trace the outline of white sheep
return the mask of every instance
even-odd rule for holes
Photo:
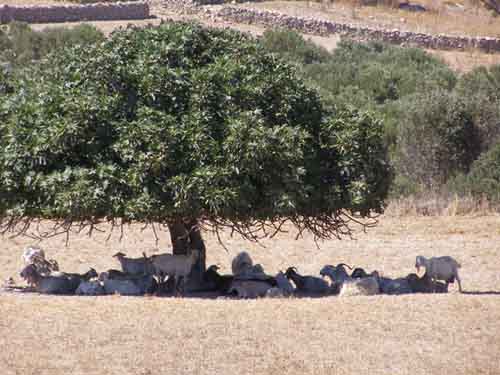
[[[152,275],[137,275],[111,272],[104,272],[99,275],[99,280],[103,282],[104,289],[106,294],[135,295],[143,295],[147,293],[151,293],[155,291],[157,287],[156,281]]]
[[[273,288],[272,285],[264,281],[252,280],[233,280],[231,287],[229,289],[228,293],[235,295],[240,298],[251,298],[264,297],[271,288]]]
[[[249,269],[253,267],[253,262],[249,254],[245,251],[241,252],[235,256],[232,262],[232,272],[234,276],[235,276],[239,275],[245,272]]]
[[[271,277],[265,273],[263,268],[261,264],[254,264],[250,256],[247,252],[243,251],[236,255],[232,262],[232,269],[233,275],[236,279],[245,280],[267,280]]]
[[[375,277],[367,277],[365,278],[344,280],[340,289],[339,296],[366,296],[379,294],[379,285]]]
[[[24,251],[22,257],[23,260],[25,265],[33,264],[38,260],[36,259],[41,259],[45,260],[45,255],[44,251],[40,248],[35,246],[28,246]]]
[[[428,275],[433,283],[437,280],[443,280],[447,285],[450,283],[454,283],[455,279],[457,280],[459,288],[460,293],[462,292],[461,281],[458,274],[458,270],[461,266],[456,260],[449,256],[433,257],[428,259],[423,256],[420,255],[416,257],[415,268],[416,266],[418,274],[420,267],[424,267],[426,271],[426,275]]]
[[[45,252],[40,248],[36,246],[30,246],[24,250],[22,257],[25,266],[31,265],[35,265],[39,274],[43,276],[48,276],[54,271],[59,271],[59,266],[55,260],[47,260],[45,257]]]
[[[139,258],[128,258],[122,251],[117,253],[112,256],[117,259],[120,263],[123,272],[130,274],[142,275],[147,274],[152,274],[154,271],[152,263],[150,259],[143,252],[143,257]]]
[[[166,254],[152,255],[150,258],[156,275],[174,277],[176,291],[182,278],[183,285],[186,285],[188,277],[200,256],[200,251],[196,249],[192,249],[190,254],[183,255]]]

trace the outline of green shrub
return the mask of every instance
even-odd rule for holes
[[[483,67],[476,68],[472,71],[461,76],[458,82],[456,90],[460,95],[466,98],[470,101],[470,109],[476,123],[480,130],[483,147],[482,152],[487,151],[495,142],[500,136],[500,65],[496,65],[489,68]]]
[[[348,41],[342,41],[331,54],[331,58],[326,62],[316,67],[306,67],[305,73],[333,97],[341,97],[344,91],[350,87],[363,92],[370,98],[373,105],[379,105],[396,100],[413,93],[433,90],[438,88],[448,90],[454,87],[456,80],[455,74],[442,62],[419,49],[411,48],[403,48],[375,42],[365,44]]]
[[[489,68],[482,66],[475,69],[461,76],[457,84],[457,89],[462,95],[470,97],[480,95],[485,95],[491,102],[500,102],[500,65],[494,65]]]
[[[306,41],[301,35],[294,31],[282,30],[267,30],[259,41],[268,51],[276,53],[288,60],[302,65],[315,64],[325,62],[329,59],[330,55],[327,50],[310,41]]]
[[[468,103],[458,95],[439,90],[428,93],[423,93],[412,95],[401,101],[400,106],[401,119],[398,131],[398,147],[395,163],[399,174],[430,190],[437,188],[446,182],[448,178],[462,172],[467,172],[471,164],[481,152],[481,145],[479,131],[468,108]]]
[[[450,180],[447,185],[449,189],[463,195],[466,194],[471,194],[477,197],[487,197],[490,201],[500,202],[500,142],[497,142],[489,151],[482,154],[472,165],[469,174],[461,174],[455,178]]]

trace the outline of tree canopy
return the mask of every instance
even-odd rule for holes
[[[90,228],[103,221],[171,223],[181,220],[194,220],[216,229],[228,226],[248,238],[254,238],[255,230],[278,229],[286,220],[322,239],[350,233],[350,222],[382,211],[389,184],[389,169],[383,144],[381,123],[369,113],[351,109],[335,110],[324,106],[318,93],[299,78],[294,67],[268,52],[252,38],[236,31],[208,29],[196,24],[170,23],[154,27],[122,29],[113,33],[109,39],[88,45],[68,47],[48,56],[40,64],[29,67],[9,82],[10,90],[0,90],[0,212],[3,230],[24,231],[33,220],[48,219],[59,221],[64,229],[73,224]]]

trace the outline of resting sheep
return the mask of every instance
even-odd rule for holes
[[[363,268],[359,268],[359,267],[354,269],[351,275],[351,278],[355,279],[358,278],[363,278],[371,276],[373,276],[374,275],[369,275]]]
[[[232,266],[232,271],[233,275],[239,275],[243,273],[248,269],[253,267],[253,262],[251,258],[247,252],[243,250],[243,252],[238,253],[233,259],[231,266]]]
[[[236,255],[232,262],[232,269],[233,275],[235,279],[246,280],[260,280],[272,282],[272,278],[264,272],[262,265],[258,264],[254,265],[252,260],[250,256],[247,252],[243,251]]]
[[[282,271],[279,271],[277,275],[275,277],[276,283],[276,287],[281,290],[283,295],[286,296],[292,295],[294,292],[294,288],[292,284],[286,276]]]
[[[329,265],[324,266],[320,271],[321,276],[330,278],[331,282],[331,286],[330,287],[331,291],[335,294],[339,292],[341,287],[345,280],[349,280],[350,278],[344,266],[350,267],[340,262],[337,266]]]
[[[49,294],[73,294],[78,287],[82,279],[75,277],[68,277],[63,274],[56,276],[44,276],[39,273],[35,265],[31,264],[24,268],[20,274],[20,276],[28,282],[28,284],[33,285],[38,292]]]
[[[379,285],[375,277],[365,277],[367,278],[345,280],[342,284],[340,289],[339,296],[366,296],[379,294]]]
[[[294,288],[292,284],[282,271],[279,271],[277,275],[275,276],[276,286],[269,289],[266,293],[266,297],[273,298],[278,298],[291,296],[294,292]]]
[[[78,279],[81,281],[88,281],[92,279],[92,278],[96,278],[98,277],[98,273],[97,272],[94,268],[90,268],[90,270],[83,274],[74,273],[58,272],[54,272],[50,275],[53,276],[64,276],[71,279]]]
[[[432,281],[430,277],[425,273],[421,278],[416,274],[411,272],[406,278],[411,289],[413,293],[429,293],[433,292],[438,293],[448,293],[448,284],[435,281]]]
[[[123,272],[130,274],[142,275],[147,274],[153,274],[154,269],[151,260],[143,253],[143,258],[128,258],[123,252],[119,252],[112,256],[117,259],[120,263]]]
[[[51,272],[59,270],[58,263],[54,260],[46,260],[44,251],[40,247],[30,246],[26,248],[22,255],[23,261],[26,266],[31,264],[35,265],[39,274],[44,276],[48,276]]]
[[[103,295],[105,294],[105,290],[102,284],[98,281],[82,281],[78,287],[75,292],[76,295],[83,295],[94,296]]]
[[[408,282],[407,278],[402,278],[392,279],[384,277],[378,277],[378,281],[381,293],[386,294],[392,295],[407,294],[412,293],[412,290]]]
[[[150,258],[152,262],[154,271],[155,274],[161,277],[166,275],[170,277],[174,278],[174,289],[178,291],[180,280],[186,285],[188,277],[200,256],[200,251],[196,249],[192,249],[190,254],[182,255],[167,254],[153,255]]]
[[[264,297],[267,293],[273,286],[267,282],[258,280],[238,280],[234,279],[229,289],[228,293],[236,296],[240,298],[251,298]]]
[[[214,285],[215,289],[223,294],[227,294],[232,283],[234,278],[232,275],[221,275],[218,273],[219,267],[216,265],[211,265],[206,271],[204,276],[205,280],[209,285]]]
[[[132,277],[128,279],[121,278],[119,279],[105,279],[103,283],[104,289],[107,294],[118,294],[128,296],[133,296],[142,295],[155,292],[156,286],[156,281],[152,275],[144,275],[140,276],[134,275],[129,275]]]
[[[327,294],[330,288],[327,282],[319,277],[309,276],[303,276],[298,273],[296,267],[289,267],[286,271],[285,276],[293,281],[296,287],[296,291],[300,293],[313,294]]]
[[[458,274],[458,270],[461,266],[456,260],[449,256],[437,257],[433,257],[428,259],[423,256],[418,255],[416,259],[415,267],[417,268],[417,273],[420,269],[420,267],[425,267],[426,273],[433,282],[437,280],[443,280],[447,285],[450,283],[454,283],[455,279],[457,280],[460,292],[462,292],[461,281]]]

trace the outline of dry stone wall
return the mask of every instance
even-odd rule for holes
[[[8,23],[13,21],[17,21],[31,23],[52,23],[65,22],[119,20],[143,19],[150,18],[149,5],[144,2],[128,2],[126,3],[103,3],[80,5],[27,6],[10,6],[8,5],[0,6],[0,23]]]
[[[475,48],[490,52],[500,51],[500,39],[484,37],[467,37],[443,35],[432,35],[405,31],[376,29],[354,25],[312,18],[295,17],[275,12],[227,6],[217,11],[216,15],[224,20],[238,23],[257,24],[273,27],[282,27],[310,34],[325,35],[337,34],[359,40],[378,40],[401,45],[412,45],[426,48],[447,50],[456,49],[461,50],[471,48]]]

